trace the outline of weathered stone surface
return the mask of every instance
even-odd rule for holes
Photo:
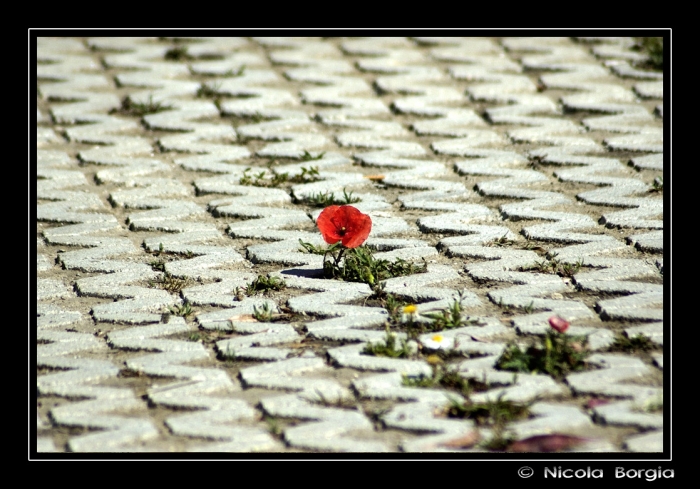
[[[633,38],[479,37],[349,38],[277,37],[246,38],[42,37],[37,38],[36,164],[36,284],[28,286],[36,314],[37,452],[226,452],[295,454],[366,453],[485,452],[495,430],[472,419],[447,418],[449,403],[529,403],[532,416],[505,426],[518,439],[554,433],[596,436],[571,452],[663,452],[664,358],[671,336],[665,338],[664,215],[663,72],[642,69],[646,55],[634,49]],[[324,206],[351,204],[373,220],[366,244],[376,260],[412,263],[421,273],[349,283],[324,277],[324,254],[307,251],[299,241],[321,248],[328,246],[315,224]],[[543,372],[499,371],[499,357],[515,343],[523,348],[544,343],[554,314],[571,323],[566,338],[588,349],[584,368],[557,379]],[[615,344],[619,334],[648,337],[650,352],[640,352]],[[582,398],[610,401],[584,408]],[[468,382],[484,390],[458,388]]]

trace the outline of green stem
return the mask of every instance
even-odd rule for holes
[[[545,369],[548,373],[551,372],[552,364],[552,350],[553,346],[552,341],[552,336],[548,331],[545,340],[545,351],[546,349],[545,358]]]
[[[335,259],[335,266],[336,268],[340,268],[339,264],[346,249],[346,248],[342,247],[340,251]]]

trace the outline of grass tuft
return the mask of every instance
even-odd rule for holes
[[[208,98],[217,99],[222,95],[217,91],[221,88],[221,83],[217,83],[213,84],[203,83],[197,91],[196,97],[201,98]]]
[[[608,351],[615,352],[624,352],[631,353],[651,351],[657,348],[651,339],[642,334],[638,334],[630,338],[624,331],[616,335],[614,342],[609,348]]]
[[[276,277],[270,277],[263,275],[259,275],[255,280],[246,286],[244,292],[248,297],[255,295],[260,292],[267,293],[272,290],[277,291],[286,288],[286,284],[283,280]],[[233,293],[238,293],[238,290]]]
[[[439,312],[425,312],[420,315],[431,320],[428,325],[421,325],[424,331],[442,331],[446,329],[451,329],[465,326],[478,324],[478,321],[463,315],[463,293],[460,291],[458,296],[450,306]]]
[[[143,103],[138,103],[133,101],[127,96],[122,102],[122,106],[118,109],[114,109],[109,113],[117,113],[128,116],[141,117],[146,115],[175,109],[174,107],[163,103],[164,102],[154,102],[151,94],[147,102]]]
[[[174,315],[182,317],[186,317],[193,313],[191,305],[187,300],[183,304],[171,306],[168,310]]]
[[[523,351],[516,343],[510,342],[496,363],[496,368],[502,370],[530,373],[544,373],[558,379],[562,378],[572,371],[582,370],[585,366],[585,359],[589,353],[586,347],[587,337],[572,337],[548,330],[541,345],[530,346]]]
[[[664,62],[664,42],[663,37],[642,37],[640,38],[636,38],[636,44],[634,48],[639,51],[646,53],[648,55],[649,59],[647,63],[648,67],[657,70],[663,70]]]
[[[656,177],[652,183],[652,187],[649,190],[650,193],[658,193],[663,192],[664,183],[662,175],[658,177]]]
[[[188,48],[185,46],[176,46],[165,52],[164,59],[170,61],[185,61],[194,59],[195,58],[188,53]]]
[[[520,267],[520,271],[526,271],[535,270],[540,273],[547,273],[556,274],[563,277],[572,277],[577,273],[578,273],[583,265],[583,260],[582,258],[573,263],[567,262],[563,262],[557,258],[557,252],[551,255],[549,260],[536,261],[535,263],[527,266]]]
[[[365,246],[361,246],[354,248],[345,248],[339,243],[333,244],[324,249],[299,240],[303,250],[309,253],[324,255],[324,277],[351,282],[357,282],[366,283],[373,287],[383,280],[391,278],[425,272],[428,266],[424,260],[422,265],[416,265],[399,258],[392,262],[387,260],[374,258],[372,250]]]
[[[470,395],[474,392],[482,392],[488,390],[490,384],[471,378],[467,378],[459,374],[457,369],[438,364],[434,366],[432,376],[423,375],[415,376],[403,376],[402,383],[404,386],[429,388],[442,387],[455,391],[466,397]]]
[[[353,196],[353,191],[348,192],[343,188],[343,197],[336,197],[335,193],[326,191],[314,194],[303,200],[308,204],[314,207],[319,207],[323,208],[332,205],[346,205],[360,202],[361,198]]]
[[[512,245],[516,242],[507,238],[506,237],[508,233],[506,233],[501,237],[495,239],[485,244],[487,246],[493,247],[491,246],[503,247]]]
[[[415,349],[412,345],[414,344],[404,339],[400,339],[400,344],[396,344],[398,339],[396,333],[387,333],[386,339],[384,343],[368,343],[362,352],[367,355],[388,357],[393,358],[408,358],[415,355],[417,352],[417,344]]]
[[[235,70],[231,69],[222,74],[221,76],[227,78],[236,77],[240,77],[244,75],[246,69],[246,65],[242,64],[238,70]]]
[[[530,404],[522,404],[503,399],[503,394],[494,401],[490,400],[485,402],[475,402],[468,398],[463,402],[452,400],[446,411],[446,416],[473,420],[477,426],[490,427],[492,432],[492,437],[479,444],[484,448],[499,451],[505,449],[514,441],[514,437],[507,432],[507,423],[528,418],[530,414]]]
[[[258,310],[258,306],[253,306],[253,316],[257,321],[262,322],[270,322],[273,318],[274,313],[272,307],[266,301]]]
[[[286,183],[312,183],[320,180],[319,175],[318,167],[301,167],[301,174],[290,177],[288,173],[277,173],[271,170],[263,170],[257,173],[251,174],[252,168],[245,168],[243,175],[239,180],[240,185],[274,188],[278,187]],[[275,163],[273,159],[268,164],[269,168]]]
[[[316,156],[312,156],[306,149],[301,157],[302,161],[309,161],[318,160],[322,159],[325,154],[325,152],[320,153]]]
[[[179,294],[182,290],[184,288],[190,284],[191,280],[189,277],[185,276],[179,278],[166,271],[154,281],[149,282],[150,287],[156,287],[164,289],[173,294]]]

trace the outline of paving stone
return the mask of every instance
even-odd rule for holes
[[[639,62],[648,60],[646,54],[630,50],[630,45],[599,45],[593,47],[591,51],[596,56],[602,58],[608,58],[621,59],[633,62]]]
[[[169,417],[166,423],[168,427],[175,435],[218,439],[223,440],[261,434],[259,430],[232,427],[227,429],[220,424],[242,420],[254,420],[256,416],[255,410],[244,401],[230,400],[227,410],[207,411],[205,418],[201,413],[180,415]]]
[[[52,143],[58,143],[62,142],[62,138],[58,135],[50,128],[37,127],[37,132],[36,137],[37,147],[44,145],[48,145]]]
[[[494,369],[496,363],[506,345],[501,345],[500,351],[496,350],[487,353],[488,357],[466,360],[459,364],[460,375],[483,382],[498,384],[507,386],[486,392],[474,394],[472,398],[476,402],[486,402],[495,401],[500,397],[514,402],[527,403],[539,399],[564,395],[567,391],[565,387],[557,383],[550,377],[546,375],[515,375],[511,372],[505,372]]]
[[[641,98],[648,99],[663,99],[663,81],[656,82],[640,82],[634,85],[634,90]]]
[[[308,372],[322,371],[328,368],[322,358],[295,358],[241,370],[241,378],[245,385],[263,387],[270,389],[286,389],[301,391],[300,396],[311,401],[336,402],[352,399],[352,394],[346,389],[331,379],[307,378],[302,379],[295,377]]]
[[[495,132],[482,130],[471,130],[465,137],[432,143],[431,148],[438,154],[443,154],[457,156],[465,156],[469,154],[475,146],[483,146],[487,145],[496,146],[501,146],[505,144],[507,140]]]
[[[331,359],[339,365],[343,367],[351,367],[361,370],[384,371],[398,371],[401,373],[417,375],[423,374],[426,375],[431,375],[431,369],[428,364],[421,361],[414,361],[394,359],[385,357],[380,357],[362,354],[365,347],[364,343],[359,345],[352,345],[328,350],[328,354]]]
[[[171,320],[167,323],[128,329],[107,334],[107,339],[109,344],[112,348],[116,348],[130,350],[146,350],[167,352],[174,351],[199,351],[202,349],[201,345],[196,343],[172,340],[153,339],[157,337],[170,335],[178,333],[191,332],[192,328],[188,326],[182,321]]]
[[[240,333],[253,333],[243,336],[217,342],[216,348],[228,356],[232,356],[236,358],[278,360],[284,359],[291,353],[290,349],[263,348],[263,351],[257,352],[258,347],[267,347],[280,344],[298,342],[303,339],[290,325],[276,325],[272,323],[257,323],[254,331],[246,327],[246,323],[240,323],[232,321],[233,330]]]
[[[649,370],[640,359],[611,354],[595,354],[588,358],[588,363],[602,368],[598,370],[571,374],[567,376],[567,382],[574,392],[620,397],[631,397],[637,399],[645,399],[657,395],[659,390],[638,385],[623,383],[626,381],[649,374]]]
[[[402,401],[417,401],[430,404],[434,406],[446,406],[451,397],[457,400],[462,400],[462,396],[455,393],[448,393],[435,389],[407,387],[403,385],[403,380],[415,377],[420,378],[422,374],[407,374],[399,372],[393,372],[374,375],[353,381],[353,387],[359,394],[362,397],[373,399],[388,399]]]
[[[609,115],[597,117],[591,117],[583,119],[583,124],[589,131],[603,131],[615,133],[638,134],[649,130],[654,123],[654,116],[642,107],[633,105],[625,105],[613,106],[611,103],[609,112],[620,112],[614,115]]]
[[[329,316],[368,315],[386,317],[386,311],[382,309],[368,310],[362,306],[342,305],[342,303],[356,298],[366,297],[370,295],[369,288],[364,284],[368,291],[363,291],[350,296],[347,292],[343,293],[342,291],[310,294],[293,298],[288,301],[288,305],[293,311],[308,314],[319,314],[325,316]]]
[[[630,450],[634,452],[640,452],[644,453],[655,452],[663,452],[664,443],[663,440],[663,430],[659,430],[655,431],[652,431],[648,433],[627,438],[624,445]]]
[[[404,442],[401,445],[402,450],[408,452],[441,452],[454,450],[445,446],[449,441],[468,436],[473,436],[475,429],[470,421],[439,418],[435,416],[435,407],[427,403],[419,403],[401,404],[383,417],[384,423],[389,427],[410,431],[416,431],[420,433],[431,433],[418,439]]]
[[[653,231],[653,232],[635,235],[627,237],[627,242],[634,245],[638,249],[641,251],[656,253],[662,253],[664,241],[663,231]]]
[[[292,446],[302,448],[320,450],[364,452],[381,452],[388,451],[388,447],[384,443],[373,441],[365,441],[343,436],[353,432],[372,430],[372,424],[362,413],[345,409],[318,407],[304,400],[294,396],[282,396],[263,399],[260,404],[262,408],[268,415],[289,418],[300,418],[304,420],[312,420],[312,423],[304,423],[284,430],[285,441]]]
[[[233,331],[233,322],[239,320],[248,315],[252,314],[254,305],[259,308],[268,303],[270,307],[277,307],[273,302],[265,299],[260,299],[247,306],[238,307],[233,309],[223,309],[215,311],[197,314],[196,320],[200,326],[207,329]]]
[[[656,80],[663,80],[663,73],[638,69],[634,68],[627,62],[622,62],[615,60],[615,62],[608,65],[615,74],[621,77],[626,78]]]
[[[425,358],[448,351],[444,366],[469,379],[490,381],[492,387],[471,397],[485,401],[503,398],[532,404],[534,417],[512,424],[518,438],[551,433],[601,433],[571,452],[662,452],[663,351],[653,351],[649,364],[633,353],[606,353],[618,331],[644,335],[662,347],[664,313],[663,198],[649,182],[663,173],[663,72],[634,68],[643,57],[630,37],[392,38],[218,37],[45,38],[37,38],[36,176],[37,204],[37,395],[64,397],[38,426],[37,446],[44,450],[84,452],[220,451],[246,453],[425,452],[488,452],[482,445],[458,449],[456,442],[477,435],[473,422],[444,417],[449,398],[462,399],[445,387],[424,388],[404,386],[405,377],[431,376],[435,369]],[[298,241],[327,246],[316,226],[318,195],[360,198],[352,205],[372,217],[372,233],[365,243],[377,258],[428,263],[427,272],[384,280],[380,287],[323,279],[323,256],[302,251]],[[548,319],[557,313],[572,323],[566,334],[588,336],[590,369],[570,374],[563,383],[544,375],[514,375],[493,367],[513,336],[524,347],[548,331]],[[404,314],[397,320],[388,313],[389,298],[418,305],[413,322],[426,326],[425,312],[440,312],[460,299],[465,326],[407,337]],[[387,342],[387,327],[414,353],[409,359],[364,355],[366,345]],[[284,279],[287,288],[249,297],[239,293],[259,275]],[[266,187],[240,184],[243,176],[265,171],[267,177],[287,175],[287,181]],[[570,278],[535,269],[534,263],[552,261],[580,267]],[[587,412],[570,401],[580,395],[614,399]],[[158,286],[165,273],[188,282],[172,293]],[[169,309],[186,303],[195,311],[186,320]],[[47,433],[75,427],[58,446]],[[284,418],[277,436],[262,418]],[[274,314],[269,323],[254,320],[263,306]],[[138,115],[140,103],[168,109]],[[483,441],[497,435],[486,427],[478,427]]]
[[[658,414],[635,412],[632,401],[621,401],[594,408],[594,414],[605,423],[612,425],[631,426],[646,430],[663,428],[663,416]]]
[[[37,300],[44,300],[58,298],[68,298],[72,296],[73,292],[71,287],[67,286],[59,280],[47,279],[37,279]]]
[[[60,373],[41,376],[37,379],[37,390],[39,394],[89,399],[56,407],[51,410],[52,423],[57,426],[76,426],[86,428],[101,428],[102,432],[73,437],[68,443],[68,448],[72,451],[80,452],[97,451],[115,451],[124,450],[125,444],[152,439],[157,436],[157,430],[150,420],[130,418],[107,414],[116,410],[144,410],[145,406],[140,399],[136,399],[130,390],[107,387],[97,387],[83,384],[105,378],[115,377],[119,370],[113,367],[110,362],[75,359],[60,360],[61,356],[47,357],[43,363],[49,366],[78,369]],[[85,337],[96,340],[92,335],[76,335],[78,337]],[[52,353],[62,355],[61,351]],[[72,353],[73,349],[63,353]]]
[[[663,152],[663,133],[659,130],[651,129],[646,132],[636,135],[611,137],[604,140],[604,144],[611,150],[641,152]]]
[[[663,170],[663,154],[652,154],[650,155],[635,157],[630,160],[630,164],[637,169],[646,169]]]
[[[272,302],[259,298],[245,298],[240,302],[235,293],[237,286],[243,289],[257,278],[257,274],[236,272],[228,273],[216,270],[205,275],[199,274],[199,278],[212,278],[219,282],[204,285],[190,286],[183,289],[181,293],[184,299],[193,305],[203,306],[208,305],[223,307],[235,307],[237,312],[228,315],[243,314],[253,314],[255,307],[262,308],[267,304],[275,310],[276,306]]]
[[[603,350],[609,347],[614,343],[615,339],[614,333],[608,330],[598,329],[592,333],[587,335],[588,346],[592,351],[596,351]]]
[[[576,406],[562,406],[543,402],[539,402],[532,405],[529,409],[534,419],[517,422],[511,425],[517,439],[523,439],[532,436],[558,433],[563,432],[586,432],[592,428],[593,424],[589,416]]]
[[[605,319],[623,319],[630,320],[639,319],[647,321],[650,320],[663,320],[663,297],[661,287],[655,287],[653,291],[633,295],[616,299],[602,300],[598,301],[597,305],[600,310],[601,317]],[[661,307],[648,307],[654,305],[661,305]]]
[[[84,351],[104,349],[105,345],[103,341],[90,334],[82,334],[78,333],[41,330],[37,332],[37,340],[51,343],[37,346],[37,358],[51,357]]]
[[[48,437],[37,437],[37,452],[43,453],[50,452],[54,452],[58,451],[56,448],[52,439]]]
[[[653,342],[659,345],[663,346],[664,339],[663,330],[663,322],[659,322],[655,323],[651,323],[647,325],[633,327],[625,329],[625,332],[630,339],[638,335],[646,336],[648,338]]]
[[[166,354],[150,355],[127,361],[126,365],[129,369],[137,371],[142,371],[151,375],[180,377],[189,378],[193,373],[210,374],[213,378],[224,379],[223,373],[212,369],[210,372],[200,368],[182,366],[179,364],[195,360],[208,358],[209,354],[200,343],[192,343],[190,348],[184,349],[177,349]]]
[[[51,328],[55,328],[63,326],[67,326],[79,322],[84,316],[79,312],[75,311],[67,311],[42,304],[37,304],[37,328],[42,329]]]
[[[125,445],[137,442],[142,442],[154,439],[158,436],[158,431],[148,420],[129,419],[121,422],[118,428],[105,433],[98,433],[76,437],[70,440],[68,444],[69,449],[74,452],[122,452],[129,449]],[[100,426],[99,427],[104,428],[107,426]]]

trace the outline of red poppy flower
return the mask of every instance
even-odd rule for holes
[[[563,333],[567,330],[569,326],[569,322],[562,318],[558,316],[551,316],[548,321],[551,327],[559,333]]]
[[[369,215],[364,214],[354,207],[348,205],[338,206],[334,205],[325,208],[318,217],[317,221],[317,225],[321,232],[324,239],[327,243],[332,244],[342,241],[343,246],[350,248],[354,248],[360,246],[367,238],[371,230],[372,223]]]

